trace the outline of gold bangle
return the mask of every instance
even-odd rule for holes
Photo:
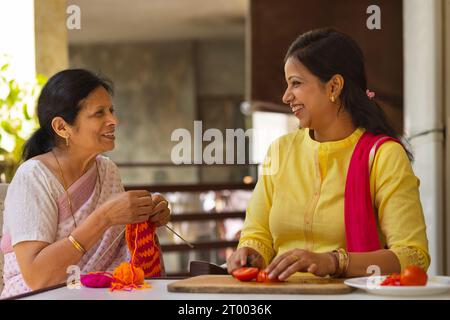
[[[349,257],[348,254],[345,249],[341,248],[332,251],[335,253],[338,255],[338,267],[336,271],[332,276],[333,278],[337,278],[342,276],[346,273],[348,266]]]
[[[347,274],[347,272],[349,264],[349,259],[350,259],[348,254],[347,253],[347,258],[345,268],[344,268],[342,276],[345,277]]]
[[[345,276],[347,272],[349,264],[350,257],[347,251],[344,250],[346,249],[342,249],[345,255],[345,264],[343,269],[342,276]]]
[[[86,252],[86,251],[82,245],[71,235],[70,234],[68,238],[75,248],[83,254],[87,253]]]
[[[349,256],[346,250],[342,248],[339,248],[338,250],[342,256],[342,263],[340,276],[342,277],[343,276],[346,274],[349,262]]]
[[[337,277],[340,277],[342,274],[345,261],[344,255],[343,254],[341,250],[339,248],[337,251],[339,255],[339,271],[337,275]]]

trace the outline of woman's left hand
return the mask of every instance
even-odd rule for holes
[[[159,227],[165,225],[169,222],[170,218],[170,210],[168,207],[168,201],[160,194],[152,194],[152,198],[154,206],[154,210],[153,213],[148,221],[154,223]]]
[[[300,249],[294,249],[286,252],[274,259],[265,270],[268,272],[270,279],[274,279],[285,280],[296,272],[308,272],[318,276],[324,276],[335,273],[335,261],[333,256],[329,253],[316,253]]]

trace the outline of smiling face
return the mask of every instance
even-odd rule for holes
[[[83,152],[96,154],[112,150],[115,145],[115,136],[114,134],[118,121],[113,113],[114,111],[110,94],[104,87],[100,86],[88,95],[81,103],[81,109],[76,118],[74,125],[69,128],[70,143],[71,147],[78,148]]]
[[[287,59],[285,66],[285,77],[287,84],[287,88],[282,99],[284,103],[289,105],[295,116],[300,120],[300,124],[302,128],[309,128],[315,130],[323,129],[332,122],[332,119],[336,117],[337,109],[337,104],[330,101],[332,89],[331,84],[321,82],[319,78],[314,75],[300,62],[292,57]]]

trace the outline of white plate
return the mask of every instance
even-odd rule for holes
[[[344,282],[348,286],[364,290],[372,294],[390,296],[418,296],[435,295],[444,293],[450,289],[450,277],[438,276],[429,277],[428,281],[426,286],[381,286],[379,285],[387,276],[372,276],[370,277],[365,277],[349,279]]]

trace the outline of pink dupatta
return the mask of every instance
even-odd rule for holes
[[[371,156],[374,158],[375,153],[382,144],[387,141],[394,141],[400,143],[400,141],[391,137],[384,135],[374,135],[366,131],[359,140],[353,152],[348,171],[346,180],[344,205],[345,211],[346,245],[349,252],[368,252],[377,250],[381,248],[370,190],[370,174],[369,161]]]

